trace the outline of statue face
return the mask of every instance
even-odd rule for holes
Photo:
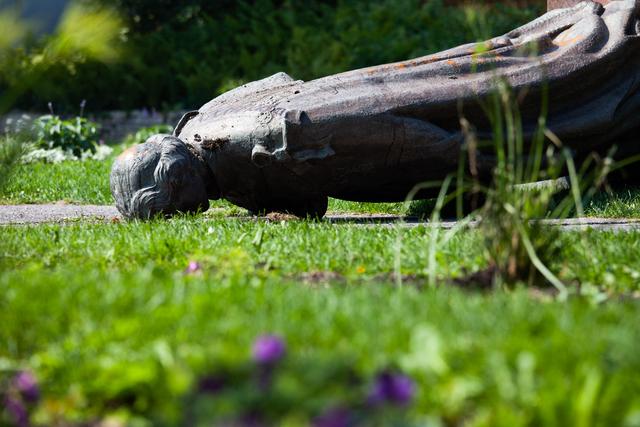
[[[149,218],[157,214],[170,215],[176,212],[192,212],[208,209],[209,204],[205,182],[199,172],[198,161],[180,139],[166,135],[155,135],[143,144],[130,148],[119,156],[114,163],[111,174],[111,188],[118,210],[127,218]]]

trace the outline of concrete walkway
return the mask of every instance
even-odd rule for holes
[[[0,224],[4,225],[13,224],[32,224],[78,220],[108,221],[121,218],[119,214],[114,206],[86,205],[56,204],[32,204],[30,205],[0,205]]]
[[[0,205],[0,225],[25,224],[32,224],[86,221],[115,222],[122,218],[114,206],[86,205],[54,204],[34,205]],[[640,219],[575,218],[563,220],[545,220],[544,223],[553,226],[559,226],[566,230],[594,229],[601,230],[626,231],[640,230]],[[333,224],[355,224],[367,226],[384,226],[388,227],[396,225],[401,218],[391,215],[337,214],[330,214],[324,219]],[[414,227],[427,224],[429,223],[415,218],[403,218],[402,225],[406,227]],[[443,228],[451,228],[458,224],[454,221],[445,221],[441,223]],[[471,223],[472,228],[475,223]]]

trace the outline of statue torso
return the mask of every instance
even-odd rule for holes
[[[461,138],[458,119],[460,111],[482,131],[489,128],[478,101],[489,97],[494,90],[496,73],[506,79],[515,90],[528,89],[527,101],[522,110],[525,138],[533,132],[540,112],[541,96],[545,81],[551,94],[549,125],[571,148],[586,150],[640,126],[638,89],[640,82],[640,37],[626,34],[624,21],[634,19],[629,9],[607,14],[590,2],[581,7],[548,14],[528,25],[484,44],[484,53],[478,53],[478,44],[462,46],[445,52],[413,60],[352,71],[308,82],[295,81],[283,73],[244,86],[222,95],[205,105],[175,135],[211,153],[209,159],[223,196],[235,203],[252,209],[273,200],[284,200],[318,196],[371,201],[402,200],[415,183],[441,178],[457,167]],[[534,57],[526,47],[533,45],[540,51]],[[612,129],[607,135],[601,131],[608,127]]]

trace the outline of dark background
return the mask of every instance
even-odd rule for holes
[[[435,0],[298,0],[211,1],[203,0],[76,0],[91,7],[116,7],[123,19],[120,60],[107,64],[84,60],[70,68],[62,64],[52,64],[34,87],[22,95],[16,106],[26,110],[46,110],[49,101],[61,112],[75,112],[84,98],[90,110],[152,108],[159,110],[196,108],[213,97],[242,83],[264,77],[283,70],[295,78],[307,80],[350,69],[420,56],[460,44],[502,34],[544,12],[545,1],[493,2],[466,2]],[[20,6],[23,16],[40,21],[39,28],[26,46],[17,48],[0,62],[0,91],[18,83],[26,71],[23,65],[42,42],[41,32],[53,29],[63,9],[64,0],[4,0],[3,4]]]

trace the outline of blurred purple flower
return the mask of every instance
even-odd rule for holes
[[[10,397],[7,397],[4,402],[5,409],[9,415],[14,421],[16,426],[21,427],[26,427],[30,426],[28,413],[25,407],[21,401]]]
[[[390,403],[398,405],[405,405],[410,403],[414,396],[415,392],[415,386],[413,380],[407,376],[402,374],[385,371],[377,375],[374,383],[369,395],[369,403],[374,404]]]
[[[286,350],[286,345],[283,339],[274,335],[265,335],[256,339],[254,343],[252,352],[254,361],[260,364],[267,365],[274,364],[284,357]]]
[[[350,424],[350,420],[351,416],[348,410],[344,408],[332,408],[327,411],[318,417],[313,421],[313,427],[348,427]]]
[[[40,393],[37,381],[33,374],[27,371],[20,371],[13,379],[13,383],[14,387],[18,390],[25,401],[31,403],[35,402],[39,399]]]
[[[224,379],[220,376],[214,375],[210,375],[201,378],[198,384],[198,390],[202,393],[215,394],[221,391],[224,387],[225,383]]]
[[[199,263],[195,261],[190,261],[187,267],[184,272],[186,274],[194,274],[200,271],[201,271],[202,267],[201,267],[200,263]]]
[[[253,412],[241,416],[234,425],[238,427],[264,427],[268,425],[262,420],[262,418],[259,413]]]

